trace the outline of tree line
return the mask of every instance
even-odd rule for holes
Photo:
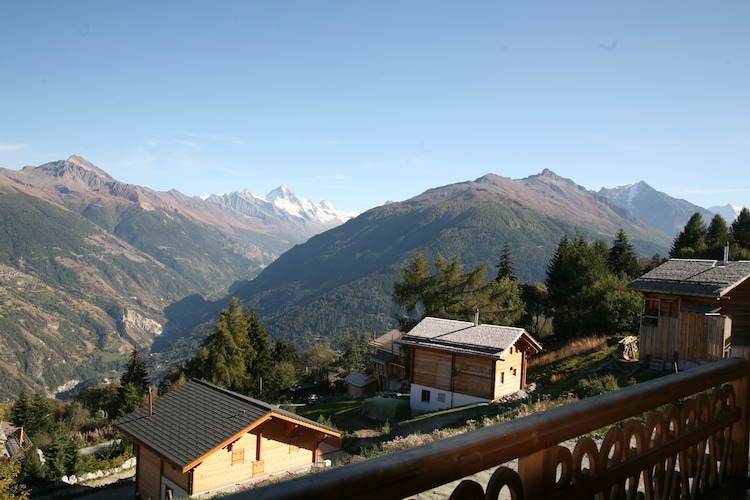
[[[401,280],[393,284],[393,301],[401,311],[397,319],[401,329],[406,332],[426,316],[470,321],[479,310],[483,322],[523,327],[533,335],[540,336],[550,323],[556,337],[563,338],[601,334],[611,334],[636,331],[640,308],[640,294],[625,289],[628,282],[641,272],[636,253],[625,232],[620,229],[609,247],[602,239],[589,244],[582,236],[563,235],[548,266],[544,283],[531,282],[519,283],[513,271],[513,259],[507,241],[503,247],[494,278],[488,279],[489,264],[486,262],[472,270],[464,270],[458,255],[449,260],[439,255],[432,263],[423,253],[417,253],[401,272]]]
[[[736,219],[730,224],[719,214],[715,214],[707,226],[702,215],[697,212],[690,218],[684,228],[675,239],[669,254],[673,258],[698,258],[720,260],[724,259],[724,250],[728,247],[730,260],[750,260],[750,211],[746,207],[741,209]]]

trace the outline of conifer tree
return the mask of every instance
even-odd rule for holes
[[[707,248],[705,240],[707,231],[702,215],[697,211],[689,220],[685,227],[677,236],[674,241],[669,254],[671,258],[699,258],[705,255]]]
[[[730,242],[731,236],[728,225],[723,217],[719,214],[715,214],[708,226],[705,239],[707,250],[705,257],[718,260],[723,258],[725,246]]]
[[[202,342],[206,352],[205,362],[199,369],[201,378],[209,382],[237,392],[244,392],[248,387],[248,380],[246,359],[250,354],[251,347],[248,335],[249,327],[247,315],[243,312],[240,300],[236,297],[232,297],[228,308],[220,312],[218,321],[212,333]]]
[[[129,384],[133,385],[144,393],[147,392],[150,381],[150,379],[140,354],[137,348],[133,346],[125,373],[121,376],[120,381],[122,386]]]
[[[495,280],[500,282],[504,277],[513,281],[517,281],[514,271],[509,243],[506,239],[503,247],[503,251],[500,262],[496,266],[498,270]]]
[[[608,265],[611,272],[616,275],[632,279],[638,275],[639,269],[637,255],[632,244],[629,243],[628,237],[624,230],[620,228],[616,235],[608,254]]]
[[[747,207],[743,207],[735,220],[731,225],[731,235],[738,246],[746,250],[750,250],[750,211]]]
[[[245,390],[245,394],[250,394],[261,395],[261,385],[260,380],[267,375],[272,365],[270,343],[267,334],[254,310],[249,313],[245,313],[248,326],[247,334],[248,340],[248,348],[245,360],[248,380],[248,385]]]

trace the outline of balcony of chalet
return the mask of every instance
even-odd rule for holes
[[[750,361],[737,357],[706,364],[606,394],[410,449],[306,475],[233,495],[232,500],[277,498],[300,499],[371,498],[381,500],[393,498],[428,498],[421,493],[433,491],[430,498],[477,499],[481,498],[560,499],[748,498],[748,402]]]

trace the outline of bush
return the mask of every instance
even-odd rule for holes
[[[585,398],[602,394],[614,391],[620,388],[616,379],[611,373],[600,377],[589,377],[588,379],[584,378],[578,381],[575,390],[576,395],[580,398]]]

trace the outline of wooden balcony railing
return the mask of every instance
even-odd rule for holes
[[[492,468],[496,468],[486,486],[465,478],[454,490],[451,498],[497,498],[503,487],[516,499],[647,498],[746,498],[748,469],[748,402],[749,364],[745,358],[732,358],[708,364],[592,398],[417,447],[303,476],[283,482],[233,495],[232,500],[278,498],[298,499],[371,498],[379,500],[408,497]],[[585,434],[608,428],[600,445]],[[578,439],[573,449],[559,445],[572,439]],[[506,465],[517,459],[517,469]],[[637,416],[649,414],[644,423]]]

